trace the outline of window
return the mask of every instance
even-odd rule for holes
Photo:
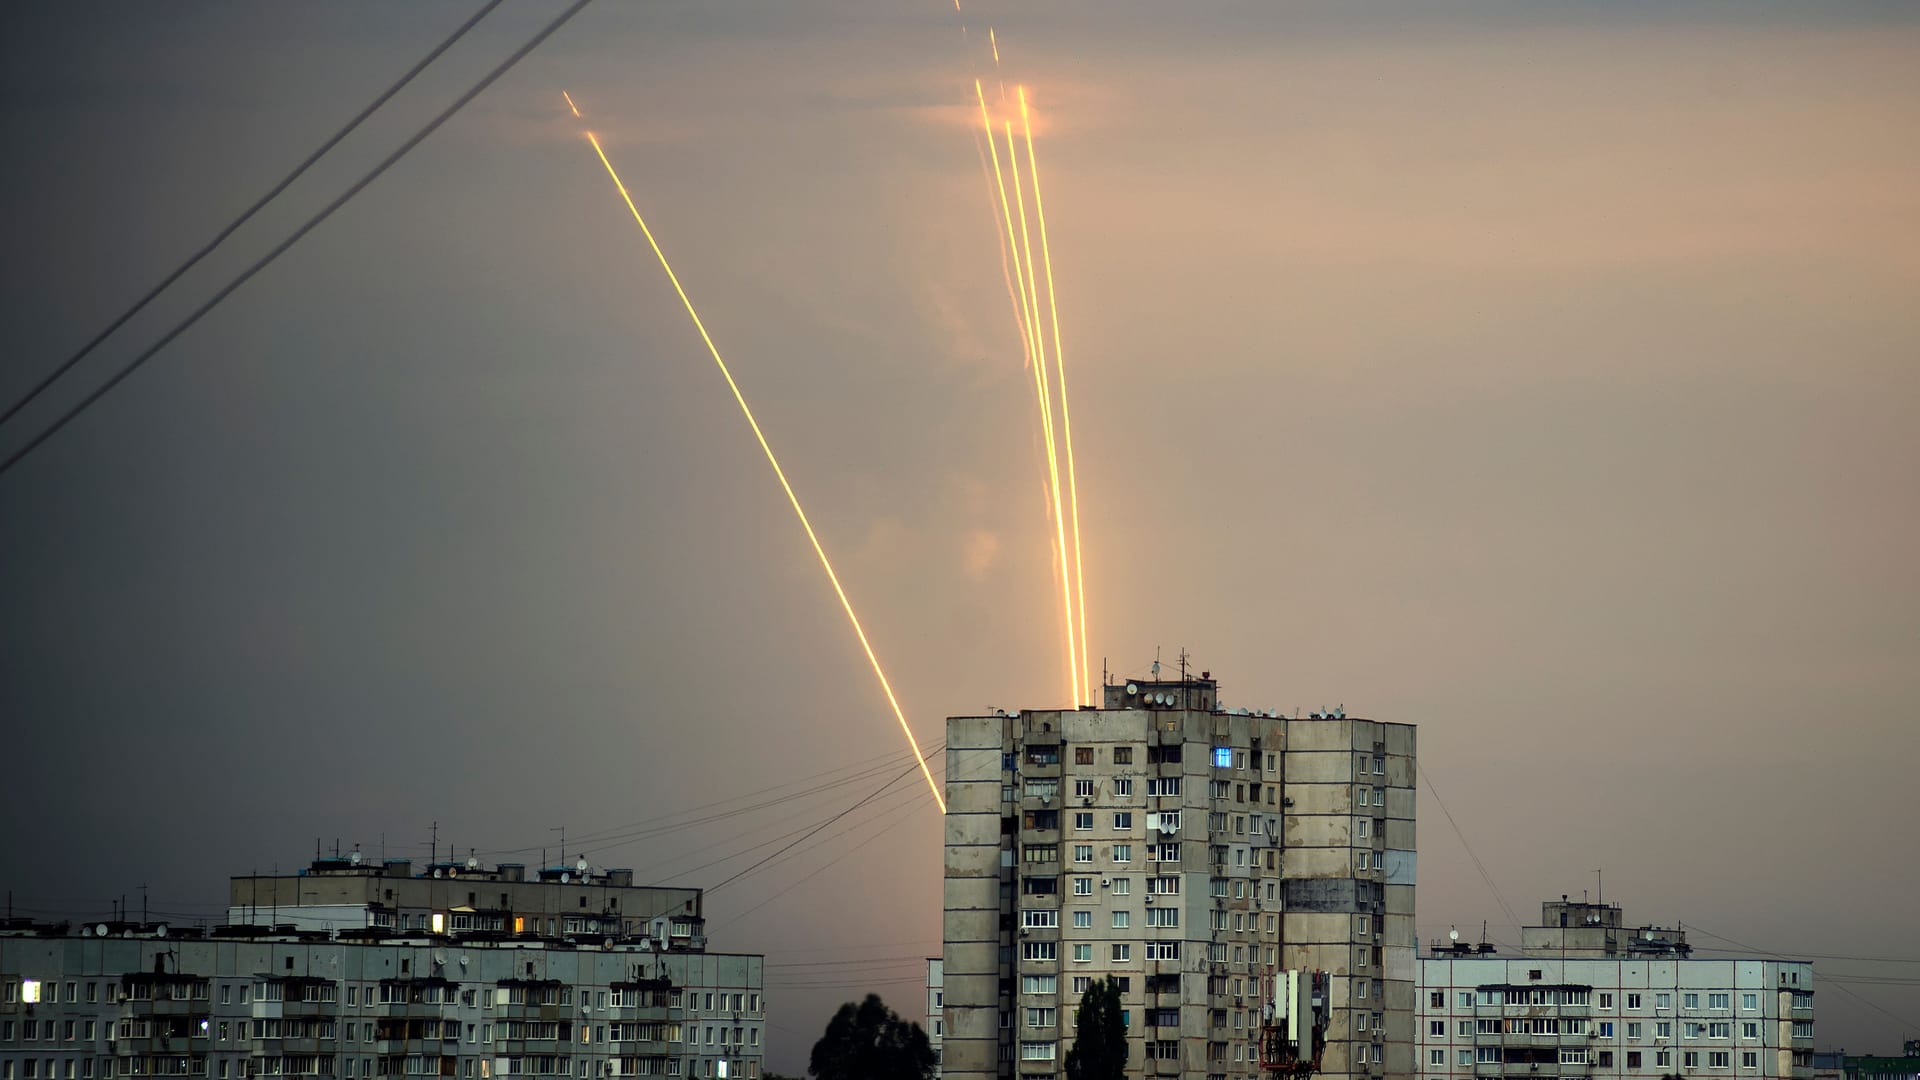
[[[1741,993],[1741,1002],[1740,1006],[1742,1010],[1749,1011],[1757,1010],[1759,1006],[1757,993],[1749,993]]]
[[[1429,1052],[1429,1060],[1431,1066],[1440,1067],[1445,1067],[1445,1051],[1441,1049],[1434,1049]]]
[[[1626,1037],[1631,1040],[1637,1040],[1643,1037],[1643,1024],[1640,1022],[1628,1022],[1626,1025]]]
[[[1073,895],[1080,896],[1090,896],[1093,892],[1093,879],[1084,877],[1073,878]]]
[[[1562,1047],[1559,1052],[1559,1060],[1561,1064],[1587,1064],[1589,1060],[1589,1053],[1587,1047]]]
[[[1179,907],[1149,907],[1146,912],[1146,924],[1150,927],[1179,927]]]
[[[1150,797],[1177,797],[1181,795],[1181,777],[1174,777],[1148,778],[1146,794]]]
[[[1087,929],[1091,928],[1091,911],[1077,911],[1073,913],[1073,926],[1077,929]]]
[[[1501,1063],[1501,1048],[1497,1046],[1481,1046],[1475,1048],[1475,1059],[1477,1063]]]
[[[1090,844],[1075,844],[1073,848],[1073,861],[1077,863],[1089,863],[1093,861],[1094,846]]]
[[[1094,749],[1091,747],[1076,747],[1074,751],[1075,764],[1080,765],[1090,765],[1094,763]]]
[[[1434,1020],[1429,1023],[1430,1031],[1430,1035],[1435,1038],[1445,1038],[1446,1035],[1445,1022],[1440,1020]]]
[[[1073,816],[1073,826],[1076,831],[1091,831],[1094,827],[1094,814],[1090,812],[1075,812]]]
[[[1457,1064],[1461,1066],[1471,1066],[1473,1063],[1474,1052],[1470,1049],[1460,1049],[1457,1053]]]
[[[1369,980],[1363,978],[1355,980],[1354,996],[1358,999],[1366,999],[1368,995]]]
[[[1474,1004],[1474,995],[1472,991],[1459,991],[1457,999],[1457,1005],[1461,1008],[1471,1008]]]
[[[1113,795],[1117,797],[1131,797],[1133,793],[1133,780],[1129,778],[1116,778],[1112,783]]]
[[[1655,1025],[1655,1037],[1659,1039],[1671,1039],[1673,1032],[1673,1026],[1672,1022],[1666,1021],[1658,1021]]]
[[[1133,749],[1129,746],[1115,746],[1112,752],[1114,765],[1131,765],[1133,757]]]
[[[1112,878],[1111,895],[1116,896],[1121,896],[1130,895],[1130,879],[1123,877]]]
[[[1725,1009],[1730,1008],[1730,993],[1710,993],[1708,997],[1709,1008],[1714,1009]]]
[[[1113,943],[1111,947],[1111,954],[1110,959],[1115,962],[1125,962],[1131,959],[1130,943]]]
[[[1117,929],[1126,929],[1130,927],[1130,912],[1123,910],[1117,910],[1112,913],[1112,928]]]
[[[1731,1038],[1731,1022],[1714,1022],[1709,1024],[1709,1038]]]
[[[1150,960],[1178,960],[1180,956],[1180,943],[1176,941],[1150,942],[1145,945],[1145,957]]]
[[[1612,1009],[1614,1006],[1614,994],[1610,992],[1602,992],[1598,994],[1598,1007],[1602,1009]]]
[[[1655,994],[1655,1008],[1658,1010],[1663,1010],[1671,1008],[1672,1002],[1672,997],[1671,993],[1665,992],[1660,992]]]
[[[1132,827],[1132,812],[1115,812],[1113,815],[1113,828],[1116,830],[1130,830]]]
[[[1055,1059],[1056,1044],[1052,1042],[1021,1042],[1021,1061],[1051,1061]]]
[[[1356,804],[1363,807],[1370,805],[1370,788],[1365,786],[1360,786],[1355,788]]]
[[[1699,994],[1690,992],[1683,994],[1682,1002],[1683,1008],[1690,1010],[1695,1010],[1699,1008]]]
[[[1626,1065],[1629,1070],[1639,1070],[1642,1066],[1642,1053],[1639,1051],[1629,1051],[1626,1055]]]
[[[1682,1056],[1683,1065],[1687,1068],[1698,1068],[1700,1054],[1696,1051],[1685,1051]]]
[[[1759,1036],[1759,1022],[1748,1021],[1742,1023],[1742,1039],[1757,1039]]]
[[[1091,978],[1088,976],[1074,976],[1071,982],[1071,991],[1074,995],[1079,996],[1084,995],[1090,986]]]
[[[1639,1010],[1642,1006],[1642,995],[1638,993],[1630,993],[1626,995],[1626,1008],[1630,1010]]]
[[[1614,1056],[1613,1052],[1608,1050],[1602,1050],[1598,1052],[1596,1064],[1600,1066],[1609,1068],[1613,1066],[1614,1062],[1613,1060]]]
[[[1614,1034],[1614,1023],[1607,1021],[1598,1022],[1598,1035],[1602,1038],[1612,1038]]]
[[[1216,747],[1213,751],[1213,765],[1217,768],[1231,768],[1233,764],[1233,750],[1228,747]]]
[[[1030,909],[1022,911],[1022,926],[1026,928],[1057,928],[1059,924],[1059,911],[1054,909]]]
[[[1741,1067],[1744,1069],[1758,1069],[1758,1053],[1754,1051],[1743,1051],[1741,1055]]]
[[[1708,1053],[1709,1068],[1724,1069],[1730,1067],[1730,1053],[1726,1051],[1716,1051]]]
[[[1155,845],[1149,845],[1155,860],[1165,862],[1179,862],[1181,857],[1179,842],[1168,842]]]
[[[1086,963],[1091,962],[1092,954],[1092,944],[1073,944],[1072,949],[1072,960],[1076,963]]]
[[[1667,1068],[1671,1066],[1672,1062],[1672,1054],[1670,1050],[1664,1049],[1660,1049],[1655,1051],[1655,1067],[1660,1068]]]
[[[1365,818],[1359,818],[1356,821],[1358,839],[1368,839],[1371,835],[1371,819]]]
[[[1042,994],[1051,995],[1057,993],[1057,975],[1023,975],[1021,983],[1021,990],[1023,994]]]
[[[1112,860],[1116,863],[1123,863],[1130,862],[1132,857],[1132,844],[1114,844],[1112,850]]]
[[[1058,858],[1058,845],[1023,845],[1023,862],[1030,863],[1039,863],[1056,862]]]
[[[1028,1007],[1025,1011],[1025,1026],[1032,1028],[1050,1028],[1056,1026],[1057,1010],[1051,1007]]]
[[[1022,943],[1022,959],[1030,961],[1050,961],[1057,960],[1057,942],[1047,941],[1028,941]]]
[[[1704,1026],[1698,1022],[1689,1021],[1683,1022],[1682,1029],[1683,1037],[1687,1039],[1697,1039],[1703,1036]]]
[[[1372,772],[1376,775],[1384,775],[1384,757],[1376,754],[1372,759]]]

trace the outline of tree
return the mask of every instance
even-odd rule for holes
[[[1068,1080],[1123,1080],[1128,1051],[1118,983],[1107,979],[1093,981],[1082,996],[1078,1012],[1077,1031],[1073,1047],[1066,1056],[1065,1065]]]
[[[920,1024],[904,1021],[883,1003],[879,995],[869,994],[861,1004],[844,1003],[831,1019],[822,1038],[812,1048],[808,1072],[819,1080],[930,1080],[935,1061],[929,1039]]]

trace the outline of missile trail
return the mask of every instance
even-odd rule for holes
[[[733,395],[783,489],[830,582],[924,776],[943,814],[947,806],[885,673],[855,611],[803,507],[735,379],[665,255],[596,135],[588,130],[586,136],[666,274]]]
[[[1081,669],[1078,659],[1073,609],[1073,579],[1067,553],[1065,518],[1062,509],[1057,444],[1052,416],[1051,393],[1047,383],[1045,346],[1040,324],[1038,305],[1038,282],[1011,121],[1007,120],[1005,128],[1013,183],[1020,220],[1031,306],[1037,378],[1040,384],[1040,393],[1054,522],[1058,543],[1071,694],[1076,709],[1083,703]]]
[[[995,222],[994,227],[1003,275],[1003,280],[1015,320],[1014,325],[1022,340],[1024,356],[1027,364],[1031,365],[1031,352],[1027,342],[1021,305],[1016,293],[1008,256],[1007,240]],[[973,138],[984,182],[990,190],[989,213],[994,209],[990,194],[997,190],[1004,203],[1004,191],[995,188],[994,175],[989,171],[986,150],[982,148],[980,134],[974,133]],[[991,135],[989,131],[987,145],[991,146]]]
[[[1064,358],[1061,347],[1059,321],[1044,208],[1040,188],[1040,181],[1025,90],[1023,85],[1017,89],[1029,160],[1029,174],[1033,184],[1036,216],[1041,238],[1054,346],[1054,361],[1059,387],[1059,401],[1066,456],[1066,467],[1071,507],[1071,527],[1074,551],[1074,583],[1078,605],[1080,656],[1080,679],[1090,701],[1091,695],[1089,652],[1086,633],[1085,599],[1076,472],[1068,402]]]
[[[563,90],[563,97],[576,119],[581,117],[580,111],[568,92]]]
[[[976,94],[981,113],[983,128],[991,155],[996,183],[1007,231],[1007,243],[1013,252],[1013,268],[1021,299],[1021,319],[1027,330],[1022,339],[1035,375],[1036,398],[1041,412],[1043,440],[1048,459],[1049,475],[1054,478],[1050,489],[1057,497],[1057,460],[1051,426],[1051,414],[1042,359],[1037,350],[1037,335],[1029,318],[1025,301],[1028,294],[1025,274],[1019,256],[1018,240],[1014,228],[1013,206],[1007,195],[1007,185],[1001,170],[995,140],[980,80],[976,79]],[[1072,644],[1069,639],[1069,667],[1070,693],[1077,707],[1080,703],[1077,670],[1072,662]],[[1009,126],[1009,144],[1010,164],[1017,169],[1017,160],[1013,153]],[[1017,197],[1019,191],[1017,170],[1013,181]],[[1021,218],[1024,227],[1024,207],[1022,203]],[[1069,619],[1068,632],[1070,638],[1072,625]],[[1056,528],[1060,521],[1055,513]]]

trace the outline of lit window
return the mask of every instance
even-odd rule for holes
[[[1216,747],[1213,752],[1213,763],[1216,768],[1230,768],[1233,764],[1233,750],[1228,747]]]

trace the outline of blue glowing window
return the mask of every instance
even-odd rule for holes
[[[1213,763],[1216,767],[1225,768],[1232,768],[1233,758],[1233,752],[1231,748],[1225,747],[1219,747],[1213,749]]]

